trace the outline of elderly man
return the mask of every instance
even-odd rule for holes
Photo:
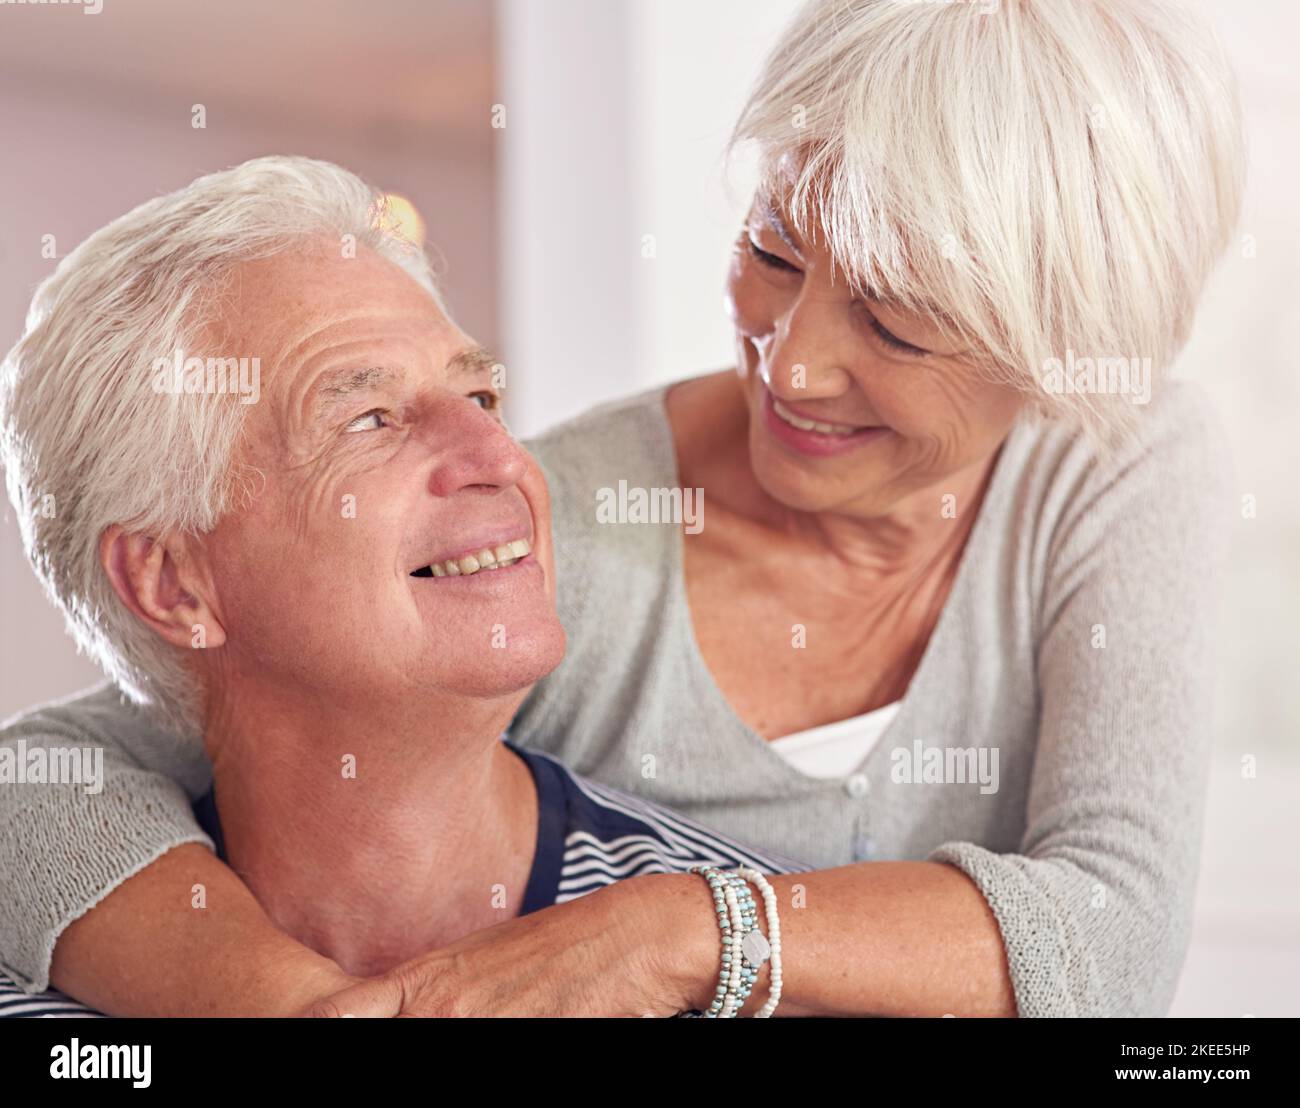
[[[195,806],[205,830],[281,932],[321,955],[308,994],[326,995],[500,923],[626,878],[704,865],[777,870],[788,866],[637,799],[572,777],[559,763],[501,740],[528,688],[560,662],[566,639],[556,616],[548,495],[539,469],[503,425],[493,360],[444,313],[423,258],[386,230],[369,188],[337,167],[304,159],[264,158],[199,180],[114,222],[70,254],[38,295],[27,333],[8,360],[1,390],[9,484],[32,562],[79,638],[127,694],[170,730],[201,737],[212,766],[213,790]],[[646,876],[646,910],[712,912],[710,887],[657,900]],[[153,1010],[149,983],[133,1005],[91,979],[78,998],[126,1012]],[[56,993],[31,999],[11,985],[0,1005],[16,1015],[69,1009]],[[194,889],[195,906],[220,916],[227,889]],[[601,990],[599,955],[571,987],[594,994]],[[106,812],[127,836],[140,813]],[[609,919],[610,950],[618,949],[618,917]],[[745,934],[760,931],[761,916],[747,913]],[[690,984],[708,1006],[712,983]],[[239,374],[207,373],[208,366],[241,366]],[[646,967],[667,978],[674,966]]]

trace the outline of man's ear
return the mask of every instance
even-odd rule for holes
[[[171,644],[184,648],[209,648],[223,645],[226,637],[223,627],[208,599],[212,595],[210,583],[194,556],[190,540],[181,534],[158,539],[114,525],[105,530],[100,539],[100,560],[118,596],[137,617]]]

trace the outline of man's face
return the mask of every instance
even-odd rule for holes
[[[490,357],[465,336],[416,282],[397,266],[366,250],[348,260],[326,245],[242,265],[220,303],[222,324],[212,329],[217,355],[261,358],[262,397],[248,412],[237,462],[237,488],[248,490],[207,539],[218,613],[228,640],[214,663],[227,683],[257,675],[320,704],[427,703],[430,692],[489,698],[518,692],[554,668],[563,656],[564,636],[555,612],[549,501],[540,469],[502,424]],[[523,542],[532,551],[510,565],[451,576],[446,565],[486,550],[517,557]]]

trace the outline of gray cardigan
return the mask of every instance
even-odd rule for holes
[[[927,859],[959,866],[984,893],[1002,929],[1019,1011],[1023,1016],[1164,1014],[1171,1001],[1188,939],[1209,758],[1213,581],[1232,513],[1226,449],[1198,388],[1171,382],[1145,412],[1135,439],[1103,458],[1077,433],[1023,420],[1006,440],[943,612],[896,718],[856,772],[842,781],[811,779],[785,762],[734,714],[704,665],[693,635],[683,585],[680,529],[671,525],[597,523],[598,489],[673,488],[678,480],[662,388],[602,407],[531,442],[551,484],[557,542],[559,610],[570,639],[566,660],[532,694],[511,729],[516,743],[558,755],[575,771],[679,809],[743,841],[823,867],[891,859]],[[120,883],[176,844],[206,841],[186,802],[208,786],[204,753],[163,734],[109,688],[30,713],[7,726],[3,743],[103,746],[108,780],[98,795],[76,786],[0,784],[0,964],[27,988],[45,988],[52,946],[61,930]]]

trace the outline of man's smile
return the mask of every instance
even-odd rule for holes
[[[458,555],[436,560],[412,572],[409,576],[438,578],[445,577],[472,576],[482,571],[503,569],[522,561],[530,556],[532,548],[528,538],[517,538],[505,542],[473,547]]]

